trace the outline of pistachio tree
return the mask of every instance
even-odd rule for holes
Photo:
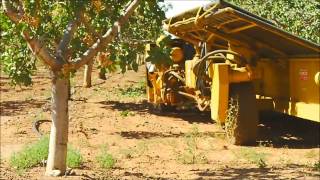
[[[320,0],[226,0],[249,11],[260,16],[272,21],[275,25],[289,32],[301,37],[319,44],[320,42],[320,33],[319,29],[320,25]]]
[[[149,39],[155,39],[159,35],[164,14],[163,9],[156,0],[150,0],[146,1],[138,0],[74,0],[70,1],[66,0],[2,0],[0,12],[1,38],[1,42],[0,47],[2,70],[8,74],[14,84],[30,85],[32,74],[36,69],[36,60],[42,61],[51,76],[51,92],[52,124],[50,134],[49,154],[47,162],[46,175],[55,176],[64,174],[66,170],[67,142],[68,142],[68,82],[69,76],[84,65],[92,64],[95,56],[100,52],[109,52],[111,60],[118,64],[124,71],[127,64],[131,64],[134,69],[137,69],[137,65],[134,60],[137,52],[143,51],[143,43],[136,43],[140,40]]]

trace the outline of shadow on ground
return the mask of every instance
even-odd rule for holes
[[[143,113],[149,113],[154,114],[160,116],[169,117],[180,118],[192,124],[193,123],[200,123],[211,124],[215,123],[210,119],[210,113],[208,112],[199,112],[201,111],[195,109],[183,110],[168,110],[160,112],[155,110],[149,110],[149,104],[147,101],[143,101],[139,103],[128,102],[110,101],[102,101],[98,103],[105,105],[105,107],[104,108],[116,110],[121,111],[131,111],[142,114]]]
[[[265,145],[269,145],[278,148],[284,147],[293,148],[315,148],[319,147],[320,143],[320,123],[314,122],[307,120],[301,119],[286,115],[272,112],[260,112],[260,123],[258,129],[259,134],[258,135],[257,142]],[[161,116],[169,117],[180,118],[191,123],[201,123],[214,124],[210,117],[210,112],[200,112],[196,110],[180,110],[182,111],[164,112],[161,113],[157,112],[150,112],[152,113]],[[105,104],[105,108],[109,108],[114,109],[119,111],[123,111],[127,110],[132,111],[139,113],[148,113],[148,103],[145,101],[139,103],[111,101],[103,101],[98,103]],[[165,137],[173,137],[180,136],[182,135],[171,134],[167,134],[148,132],[143,132],[131,131],[129,132],[122,132],[122,137],[133,138],[138,138]]]
[[[133,111],[137,113],[144,113],[148,112],[148,107],[147,102],[144,101],[140,103],[127,102],[111,101],[102,101],[98,103],[105,105],[104,107],[108,109],[112,109],[120,111]]]
[[[121,131],[114,134],[118,134],[123,137],[129,139],[142,139],[161,138],[172,138],[185,137],[189,135],[190,134],[184,133],[167,133],[157,132],[139,131]],[[198,132],[197,136],[202,137],[209,137],[207,136],[214,137],[220,137],[224,136],[224,132]]]
[[[216,180],[225,179],[233,180],[240,179],[309,179],[316,179],[320,177],[319,173],[315,171],[306,171],[306,167],[302,165],[293,164],[289,164],[284,167],[280,168],[244,168],[228,167],[217,169],[210,169],[202,170],[196,169],[194,170],[190,170],[190,174],[197,176],[191,179],[218,179]],[[119,175],[117,175],[116,179],[120,178],[121,179],[153,179],[162,180],[177,179],[175,178],[169,178],[161,177],[161,175],[157,176],[151,176],[144,172],[125,171]],[[90,179],[94,179],[97,177],[83,176],[85,178]],[[108,174],[108,179],[113,179],[112,174]]]
[[[172,133],[166,133],[156,132],[138,131],[122,131],[118,133],[115,134],[118,134],[123,137],[129,139],[143,139],[158,138],[156,137],[163,138],[168,138],[172,137],[176,138],[179,137],[184,136],[184,133],[176,133],[178,134]]]
[[[316,176],[320,177],[318,173],[316,171],[312,172],[307,172],[304,170],[306,167],[301,165],[291,164],[289,164],[284,167],[280,168],[241,168],[227,167],[222,169],[212,170],[199,171],[195,171],[196,174],[200,176],[198,179],[303,179],[307,177],[316,177]],[[284,173],[282,172],[287,172],[288,173]]]
[[[273,147],[278,147],[299,148],[314,148],[319,147],[320,143],[320,123],[294,117],[283,114],[272,112],[266,112],[260,112],[260,118],[259,133],[258,142],[267,143],[273,144]]]
[[[20,112],[25,112],[25,109],[35,108],[39,108],[43,106],[47,101],[30,99],[31,100],[15,101],[2,101],[0,104],[0,110],[1,116],[12,116],[22,113]]]

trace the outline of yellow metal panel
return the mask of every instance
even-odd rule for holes
[[[291,102],[289,106],[289,114],[295,116],[306,119],[314,121],[320,122],[320,105],[318,104],[313,103],[295,102]]]
[[[251,81],[251,79],[248,72],[247,71],[231,70],[230,69],[229,76],[229,82],[231,83],[235,83],[244,82]]]
[[[298,59],[290,59],[290,97],[291,101],[290,105],[289,114],[299,117],[316,121],[320,122],[320,86],[317,85],[315,78],[320,71],[320,58],[300,58]]]
[[[190,88],[195,88],[196,86],[196,77],[193,71],[194,63],[195,65],[196,60],[187,60],[185,63],[185,72],[186,82],[186,86]]]
[[[147,89],[147,98],[148,102],[154,102],[154,89],[149,87]]]
[[[260,71],[261,75],[261,76],[260,80],[255,81],[256,89],[257,94],[259,95],[280,99],[288,99],[289,97],[289,72],[288,61],[286,60],[263,59],[262,59],[258,61],[257,66],[258,71]]]
[[[258,62],[258,67],[262,73],[262,79],[256,82],[256,87],[257,93],[262,99],[267,97],[272,99],[274,110],[283,113],[314,121],[320,122],[320,86],[316,83],[317,75],[320,71],[320,58],[292,58],[285,60],[276,60],[266,59]],[[264,109],[268,106],[260,106]]]
[[[225,121],[227,114],[228,105],[229,91],[229,77],[228,79],[229,73],[229,65],[227,64],[215,64],[210,67],[214,68],[214,73],[212,81],[211,92],[211,118],[219,123],[223,124]]]
[[[316,75],[320,70],[320,59],[291,59],[290,62],[290,96],[292,101],[310,103],[314,103],[319,104],[319,93],[320,87],[316,84],[315,79],[314,81]]]

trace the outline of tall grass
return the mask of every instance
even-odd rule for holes
[[[75,168],[80,167],[83,161],[83,158],[79,150],[74,149],[74,148],[70,146],[68,147],[67,158],[67,166],[71,168]]]
[[[45,137],[43,137],[38,141],[32,144],[30,144],[26,146],[20,151],[12,155],[9,162],[10,166],[15,168],[19,170],[21,170],[33,167],[40,164],[40,163],[45,161],[46,160],[48,156],[49,143],[49,139],[46,135]]]

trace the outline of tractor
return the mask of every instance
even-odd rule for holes
[[[192,9],[165,20],[163,24],[164,30],[175,37],[166,43],[171,50],[170,61],[163,61],[159,59],[158,63],[146,62],[147,73],[147,94],[148,102],[161,111],[182,107],[187,104],[197,107],[201,111],[210,111],[212,120],[224,127],[227,136],[234,145],[245,145],[255,143],[257,135],[259,111],[275,111],[304,119],[320,122],[319,88],[320,82],[320,47],[316,44],[291,34],[277,27],[271,22],[222,0],[218,0],[204,6]],[[148,44],[146,48],[147,58],[149,53],[160,44]]]

